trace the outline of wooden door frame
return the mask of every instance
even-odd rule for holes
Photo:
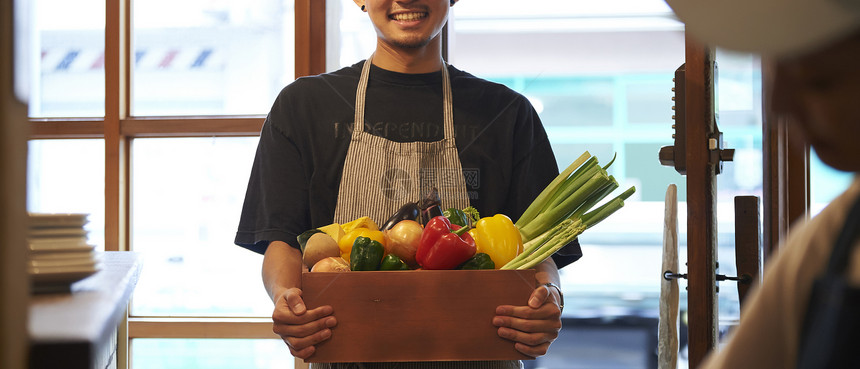
[[[687,142],[686,161],[688,220],[688,339],[690,368],[697,368],[709,352],[718,346],[718,314],[716,286],[716,185],[715,168],[705,143],[715,127],[713,98],[715,76],[710,74],[713,69],[714,49],[692,42],[688,37],[686,43],[686,138]],[[778,116],[768,108],[771,96],[772,64],[765,59],[762,64],[763,199],[763,219],[762,224],[764,261],[778,251],[793,223],[807,217],[810,199],[809,191],[810,157],[809,146],[798,137],[799,132],[790,130],[787,118]]]
[[[776,252],[788,233],[791,225],[798,220],[805,218],[810,204],[810,153],[808,144],[798,137],[800,133],[790,131],[788,119],[776,115],[767,107],[772,95],[773,63],[767,60],[762,60],[762,97],[763,181],[763,255],[765,261]]]
[[[716,284],[717,243],[716,206],[717,197],[716,184],[716,169],[720,162],[712,160],[709,139],[713,137],[716,128],[715,103],[715,49],[696,43],[686,36],[685,47],[685,117],[687,205],[688,343],[690,368],[696,368],[711,350],[716,347],[718,338]]]

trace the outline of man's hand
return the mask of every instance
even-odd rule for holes
[[[337,324],[336,318],[332,316],[333,310],[331,306],[326,305],[311,310],[307,310],[302,298],[300,288],[288,288],[275,302],[275,309],[272,316],[273,322],[273,332],[281,337],[289,348],[292,355],[298,358],[307,359],[315,352],[315,345],[331,337],[331,328]]]
[[[515,342],[515,348],[523,354],[533,357],[545,356],[550,345],[558,336],[561,326],[559,302],[559,297],[556,291],[545,286],[539,286],[531,293],[527,306],[518,306],[504,305],[497,307],[496,312],[497,316],[493,319],[493,324],[498,327],[498,336]]]

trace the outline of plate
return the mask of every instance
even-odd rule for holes
[[[34,238],[61,237],[82,236],[87,237],[88,231],[82,228],[78,227],[56,227],[54,228],[31,228],[28,233],[28,236]]]
[[[28,267],[35,268],[48,268],[71,267],[95,267],[98,261],[90,257],[85,258],[54,259],[42,260],[29,260]]]
[[[101,255],[90,249],[89,247],[87,250],[77,251],[46,252],[33,252],[29,257],[30,260],[37,260],[41,261],[56,260],[79,259],[85,258],[95,260]]]
[[[89,214],[81,213],[29,213],[30,227],[34,228],[51,227],[82,227],[88,223],[88,218]]]
[[[51,253],[62,252],[80,252],[91,251],[94,249],[94,245],[87,244],[85,238],[75,238],[71,239],[51,239],[39,240],[29,239],[29,249],[35,253],[42,253],[47,252]]]

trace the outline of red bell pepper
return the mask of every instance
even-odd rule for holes
[[[452,223],[446,216],[436,216],[427,223],[422,234],[416,254],[416,260],[423,269],[435,270],[454,269],[476,254],[476,246],[474,240],[467,232],[470,227],[461,227]]]

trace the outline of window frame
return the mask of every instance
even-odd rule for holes
[[[259,135],[266,115],[219,116],[189,116],[137,117],[131,115],[132,39],[133,0],[105,1],[105,117],[83,118],[29,118],[30,133],[28,139],[105,139],[105,251],[131,251],[130,231],[130,146],[135,138],[169,137],[251,137]],[[136,338],[214,338],[279,339],[272,331],[270,319],[262,317],[149,317],[129,316],[126,325],[120,325],[120,334],[128,339],[118,343],[119,368],[130,367],[129,340]],[[325,1],[295,0],[295,78],[325,72],[325,6]],[[304,363],[297,359],[296,368],[305,367]]]

